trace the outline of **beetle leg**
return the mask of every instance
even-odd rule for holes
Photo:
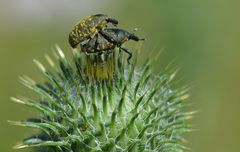
[[[88,54],[91,53],[95,53],[97,49],[98,44],[97,41],[97,34],[95,37],[91,38],[88,42],[84,44],[80,44],[80,46],[83,52],[87,52]]]
[[[81,51],[85,53],[86,56],[87,54],[87,48],[86,44],[82,45],[84,44],[80,44]]]
[[[128,54],[129,55],[127,59],[128,64],[132,64],[130,63],[130,59],[132,58],[132,53],[125,48],[124,48],[120,46],[120,48],[119,46],[120,50],[122,50]]]
[[[97,33],[95,36],[96,38],[94,47],[94,51],[95,49],[96,51],[99,44],[98,39],[99,35]]]
[[[107,18],[106,21],[111,23],[115,26],[117,26],[118,22],[119,21],[113,18]]]
[[[98,32],[107,40],[112,43],[116,45],[116,42],[113,36],[112,36],[108,33],[101,30]]]

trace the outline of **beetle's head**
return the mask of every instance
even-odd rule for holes
[[[146,39],[144,38],[140,38],[133,34],[130,34],[128,38],[130,40],[138,41],[142,40],[142,41]]]
[[[105,20],[109,23],[111,23],[115,26],[117,26],[118,22],[119,21],[113,18],[108,18]]]

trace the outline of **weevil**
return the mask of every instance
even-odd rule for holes
[[[72,48],[76,48],[79,43],[86,43],[90,39],[96,35],[97,33],[105,28],[106,28],[108,23],[112,23],[115,26],[117,26],[118,22],[117,20],[106,15],[102,14],[95,14],[97,15],[88,16],[80,20],[73,28],[69,35],[69,44],[70,44]]]
[[[144,38],[140,38],[138,37],[134,34],[122,29],[116,28],[107,28],[104,30],[102,30],[97,34],[89,41],[86,44],[80,45],[82,51],[87,54],[94,53],[100,53],[98,54],[107,53],[111,53],[116,47],[125,52],[129,55],[127,59],[128,63],[130,63],[130,60],[132,56],[132,53],[126,48],[122,47],[122,44],[129,40],[139,41],[141,40],[145,40]]]

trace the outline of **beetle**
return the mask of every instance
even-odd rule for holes
[[[76,48],[79,43],[85,43],[90,39],[96,35],[97,33],[105,28],[106,28],[108,23],[112,23],[115,26],[117,26],[118,22],[117,20],[106,15],[102,14],[95,14],[97,15],[88,16],[80,20],[73,28],[69,35],[69,44],[70,44],[72,48]]]
[[[90,40],[85,44],[80,44],[81,49],[85,54],[96,53],[100,54],[105,53],[111,53],[116,47],[125,52],[129,55],[127,59],[128,63],[130,63],[130,60],[132,56],[132,53],[127,49],[123,47],[122,48],[122,44],[129,40],[139,41],[141,40],[145,40],[144,38],[140,38],[138,37],[134,34],[122,29],[116,28],[107,28],[104,30],[98,32],[100,33],[97,34]]]

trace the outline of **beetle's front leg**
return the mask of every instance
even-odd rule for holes
[[[130,59],[132,58],[132,53],[125,48],[124,48],[120,46],[120,48],[119,46],[120,50],[122,50],[128,54],[129,55],[127,59],[128,64],[132,64],[130,63]]]
[[[102,31],[102,30],[98,32],[108,41],[114,44],[115,45],[118,43],[116,42],[114,37],[108,33],[104,31]]]
[[[96,38],[94,46],[94,50],[98,50],[97,49],[99,45],[99,40],[98,42],[99,35],[97,34],[96,33],[95,38]]]

